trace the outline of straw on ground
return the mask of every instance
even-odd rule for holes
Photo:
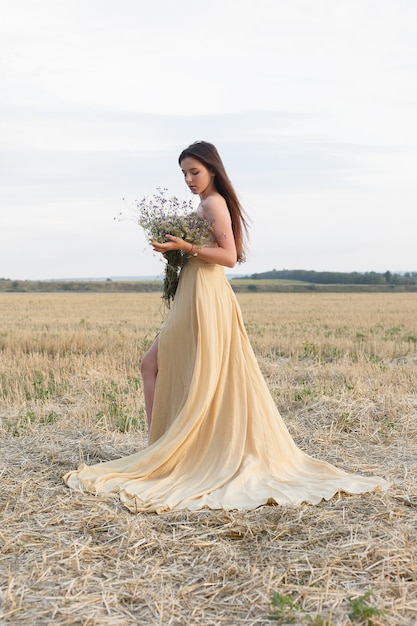
[[[146,442],[143,398],[138,362],[163,321],[158,294],[1,294],[0,299],[1,468],[0,581],[0,624],[106,625],[153,624],[195,626],[286,623],[323,625],[378,624],[401,626],[417,623],[417,504],[416,477],[417,439],[417,294],[243,294],[239,296],[250,337],[273,396],[296,442],[310,453],[352,471],[381,474],[393,483],[389,492],[337,498],[319,505],[264,507],[250,512],[204,511],[133,516],[117,500],[69,492],[61,482],[62,475],[81,461],[92,463],[131,453]]]

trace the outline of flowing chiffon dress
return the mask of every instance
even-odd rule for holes
[[[134,512],[160,512],[182,509],[197,510],[207,507],[213,509],[252,509],[265,504],[295,504],[305,502],[315,504],[324,499],[329,499],[340,491],[357,494],[389,486],[384,479],[375,476],[367,477],[348,473],[323,461],[312,458],[297,447],[278,412],[259,367],[245,330],[239,306],[222,267],[193,257],[182,270],[175,300],[159,337],[158,367],[149,446],[133,455],[91,466],[82,465],[63,478],[70,488],[97,494],[117,493],[124,505]]]

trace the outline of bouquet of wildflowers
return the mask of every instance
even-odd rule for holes
[[[151,198],[144,198],[136,203],[138,214],[138,222],[150,239],[154,239],[162,243],[166,241],[167,234],[177,237],[197,246],[201,246],[207,239],[212,237],[211,223],[203,217],[197,215],[191,200],[180,200],[176,197],[167,197],[167,189],[157,188],[157,192]],[[174,298],[178,284],[180,271],[190,257],[188,253],[181,250],[172,250],[164,254],[166,260],[163,290],[163,298],[169,307]]]

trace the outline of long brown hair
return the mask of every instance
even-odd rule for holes
[[[209,171],[214,172],[214,182],[216,190],[225,200],[230,213],[237,254],[237,259],[239,263],[245,261],[245,241],[248,231],[248,225],[242,208],[232,184],[227,174],[220,156],[216,148],[213,144],[203,141],[197,141],[182,151],[179,157],[179,165],[185,158],[190,157],[195,159],[202,163]]]

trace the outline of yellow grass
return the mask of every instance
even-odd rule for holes
[[[122,509],[118,501],[72,493],[62,485],[61,476],[81,461],[96,462],[131,453],[146,442],[143,396],[139,370],[140,359],[164,319],[159,294],[9,294],[0,294],[0,512],[0,624],[108,625],[113,624],[224,625],[284,623],[341,625],[370,623],[397,626],[417,623],[417,493],[416,486],[417,427],[417,294],[242,294],[238,296],[252,344],[276,402],[297,443],[307,451],[349,470],[382,474],[393,483],[388,493],[338,498],[314,507],[266,507],[250,512],[203,511],[134,516]]]

